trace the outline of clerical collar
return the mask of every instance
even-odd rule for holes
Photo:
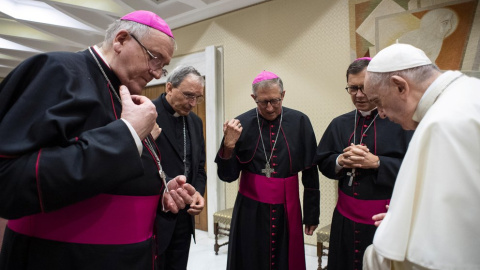
[[[369,111],[364,111],[358,110],[363,117],[371,115],[373,111],[377,109],[376,107],[371,110]]]
[[[166,94],[164,92],[161,96],[161,99],[164,106],[167,111],[168,112],[175,117],[179,117],[180,115],[176,112],[174,110],[168,102],[166,98]]]
[[[430,85],[422,96],[419,102],[412,118],[416,122],[420,122],[423,118],[429,109],[435,102],[442,93],[448,86],[459,78],[463,76],[464,74],[458,71],[446,71],[434,80],[434,82]]]
[[[108,67],[109,68],[111,68],[105,57],[102,53],[100,49],[97,45],[94,45],[93,48],[95,51],[100,57],[103,61]]]

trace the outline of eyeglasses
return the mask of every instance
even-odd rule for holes
[[[347,86],[345,89],[348,93],[352,95],[356,95],[359,89],[363,95],[364,94],[365,94],[363,90],[364,90],[364,86],[363,85],[361,86]]]
[[[204,100],[204,96],[200,95],[201,96],[196,96],[192,94],[186,94],[183,92],[179,90],[188,101],[195,101],[196,99],[196,103],[199,104],[203,102]]]
[[[281,103],[282,99],[283,98],[279,98],[275,99],[260,101],[254,101],[262,107],[265,108],[268,106],[268,102],[269,103],[273,106],[277,106]]]
[[[162,74],[163,76],[167,76],[168,75],[168,71],[162,67],[165,65],[163,64],[162,60],[152,54],[133,34],[130,34],[135,41],[146,51],[150,58],[149,62],[148,60],[149,66],[152,70],[157,70],[161,69]]]

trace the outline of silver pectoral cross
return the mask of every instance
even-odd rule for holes
[[[348,186],[352,186],[353,179],[355,176],[355,168],[353,168],[351,172],[347,172],[347,175],[351,177],[350,178],[349,181]]]
[[[274,171],[274,169],[270,167],[269,161],[268,163],[267,161],[265,168],[266,169],[262,169],[261,172],[265,174],[267,178],[270,178],[271,177],[271,173],[275,172]]]

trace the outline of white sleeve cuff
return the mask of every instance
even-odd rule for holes
[[[138,135],[131,124],[126,120],[122,118],[121,118],[127,126],[128,127],[135,142],[140,156],[142,155],[143,150],[143,146],[139,136]]]
[[[335,169],[335,173],[338,173],[343,167],[339,165],[338,160],[340,156],[341,155],[338,155],[336,161]]]

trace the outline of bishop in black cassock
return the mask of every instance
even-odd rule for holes
[[[268,120],[256,111],[264,111],[266,117],[271,117],[262,106],[248,111],[229,123],[241,126],[241,134],[236,143],[231,157],[224,157],[225,146],[223,141],[216,159],[218,166],[218,175],[223,181],[230,182],[235,181],[241,173],[240,189],[235,203],[230,231],[227,269],[305,269],[305,263],[303,237],[299,199],[298,173],[302,171],[302,182],[304,186],[303,225],[317,227],[319,220],[319,201],[320,197],[317,167],[313,163],[316,145],[315,135],[309,118],[301,112],[281,106],[281,101],[269,100],[266,107],[276,109],[278,113]],[[258,103],[263,102],[258,89],[254,98]],[[274,95],[280,95],[278,87],[267,92]],[[267,160],[274,171],[268,171]],[[279,202],[286,197],[285,202]],[[278,201],[276,196],[282,197]],[[272,79],[268,76],[267,81]]]
[[[400,125],[379,117],[374,105],[370,103],[362,91],[365,69],[370,59],[359,59],[352,63],[347,71],[348,85],[347,90],[351,95],[352,101],[358,109],[334,118],[325,131],[319,143],[315,159],[322,174],[328,178],[338,181],[338,201],[332,217],[328,259],[328,269],[346,270],[351,269],[362,269],[363,254],[367,246],[371,244],[376,230],[372,217],[372,215],[385,212],[392,193],[396,177],[413,132],[403,130]],[[375,165],[368,164],[368,168],[362,167],[353,169],[342,162],[349,162],[351,144],[367,147],[369,153],[368,158],[375,159]],[[365,167],[366,156],[362,163]],[[357,158],[352,155],[351,159]]]
[[[187,265],[192,234],[195,240],[195,226],[194,215],[200,213],[205,205],[203,197],[207,178],[205,168],[205,145],[202,120],[192,111],[202,97],[205,81],[197,70],[190,66],[179,66],[170,74],[166,84],[166,93],[161,94],[158,98],[152,101],[156,107],[158,112],[157,123],[162,130],[162,132],[156,141],[161,151],[161,162],[168,176],[185,175],[188,183],[195,187],[197,191],[194,204],[183,209],[176,214],[163,212],[159,206],[155,223],[157,228],[157,258],[159,269],[186,269]]]
[[[145,51],[133,37],[131,32],[122,29],[112,33],[116,51],[108,44],[92,47],[77,53],[55,52],[36,55],[22,63],[0,83],[0,216],[9,219],[0,256],[0,270],[43,270],[78,269],[100,270],[111,269],[153,269],[155,253],[153,227],[156,210],[164,188],[160,178],[157,157],[159,152],[152,137],[143,141],[131,124],[144,127],[146,137],[155,121],[154,105],[141,98],[152,111],[151,115],[135,114],[137,107],[121,102],[118,91],[122,82],[130,88],[123,91],[122,97],[128,97],[125,91],[140,92],[147,82],[143,77],[138,85],[123,81],[119,69],[128,74],[132,72],[146,76],[157,71],[152,71]],[[142,40],[148,45],[156,44],[156,49],[165,48],[165,59],[170,59],[173,52],[173,43],[170,30],[163,20],[155,14],[147,11],[131,12],[113,25],[143,27],[146,34]],[[139,118],[151,119],[151,125],[142,125],[142,121],[127,121],[123,119],[123,108]],[[119,58],[134,60],[127,72],[124,65],[117,66]]]

